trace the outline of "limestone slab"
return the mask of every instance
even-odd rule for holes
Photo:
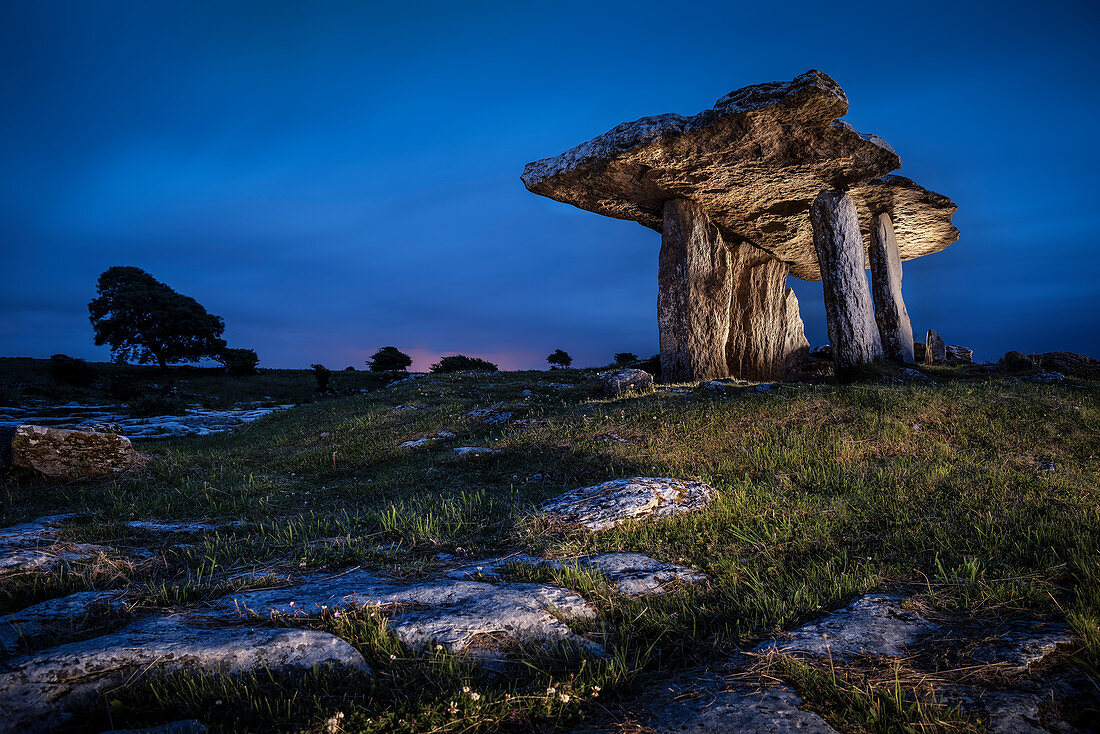
[[[666,517],[702,509],[716,496],[715,489],[702,482],[669,478],[636,477],[611,481],[570,491],[544,503],[539,508],[541,513],[557,521],[577,524],[591,531],[605,530],[626,521]]]

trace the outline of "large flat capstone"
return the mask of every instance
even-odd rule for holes
[[[709,109],[689,117],[673,114],[652,116],[625,123],[558,156],[528,163],[521,178],[529,191],[607,216],[634,221],[661,232],[665,202],[685,198],[699,205],[727,243],[748,242],[789,264],[791,275],[808,280],[820,279],[808,215],[813,198],[824,189],[847,190],[856,202],[867,246],[873,215],[885,211],[893,219],[902,261],[938,252],[959,237],[950,219],[957,208],[948,198],[925,189],[905,177],[887,175],[901,166],[900,157],[878,136],[861,134],[840,118],[848,111],[848,99],[838,83],[814,69],[788,82],[757,84],[729,93]]]

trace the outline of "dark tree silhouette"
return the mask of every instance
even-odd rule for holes
[[[228,374],[238,376],[255,374],[259,358],[255,350],[243,348],[225,348],[216,358],[225,368]]]
[[[555,367],[565,368],[572,364],[572,358],[563,349],[558,349],[547,357],[548,364],[549,363],[552,369]]]
[[[463,355],[450,355],[442,358],[439,363],[431,365],[431,372],[436,373],[443,373],[463,371],[498,371],[497,365],[479,358],[474,358]]]
[[[321,364],[312,364],[311,367],[314,371],[315,378],[318,392],[323,392],[327,390],[331,377],[331,373],[328,368]]]
[[[613,358],[617,366],[625,366],[638,361],[639,359],[636,354],[628,352],[616,353]]]
[[[217,358],[226,343],[220,338],[224,328],[223,319],[209,313],[195,299],[182,295],[137,267],[115,266],[100,275],[97,285],[98,297],[88,304],[96,345],[109,344],[116,360],[135,360],[140,363],[156,362],[164,371],[170,363],[191,362],[208,357]]]
[[[380,349],[366,362],[370,370],[376,372],[388,372],[395,373],[408,370],[407,369],[412,363],[411,357],[392,346],[388,346]]]

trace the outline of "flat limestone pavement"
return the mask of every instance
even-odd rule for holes
[[[716,495],[715,489],[702,482],[669,478],[636,477],[627,479],[614,480],[597,485],[576,489],[548,501],[540,506],[541,513],[556,521],[579,524],[592,532],[607,529],[626,521],[656,517],[666,517],[700,509],[708,504]]]

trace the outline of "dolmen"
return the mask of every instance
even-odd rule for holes
[[[882,355],[908,364],[914,361],[912,327],[901,296],[902,261],[936,253],[956,241],[959,233],[950,220],[957,208],[948,198],[891,172],[901,167],[900,157],[881,137],[859,133],[841,118],[849,109],[842,87],[825,74],[813,69],[791,81],[758,84],[729,93],[711,108],[691,117],[668,113],[625,123],[558,156],[528,163],[521,178],[529,191],[607,216],[634,221],[661,233],[657,303],[662,380],[676,382],[733,377],[755,380],[781,379],[809,352],[796,297],[786,286],[786,276],[822,281],[829,333],[838,378],[853,376],[862,365]],[[870,263],[874,289],[869,289],[865,271]]]

